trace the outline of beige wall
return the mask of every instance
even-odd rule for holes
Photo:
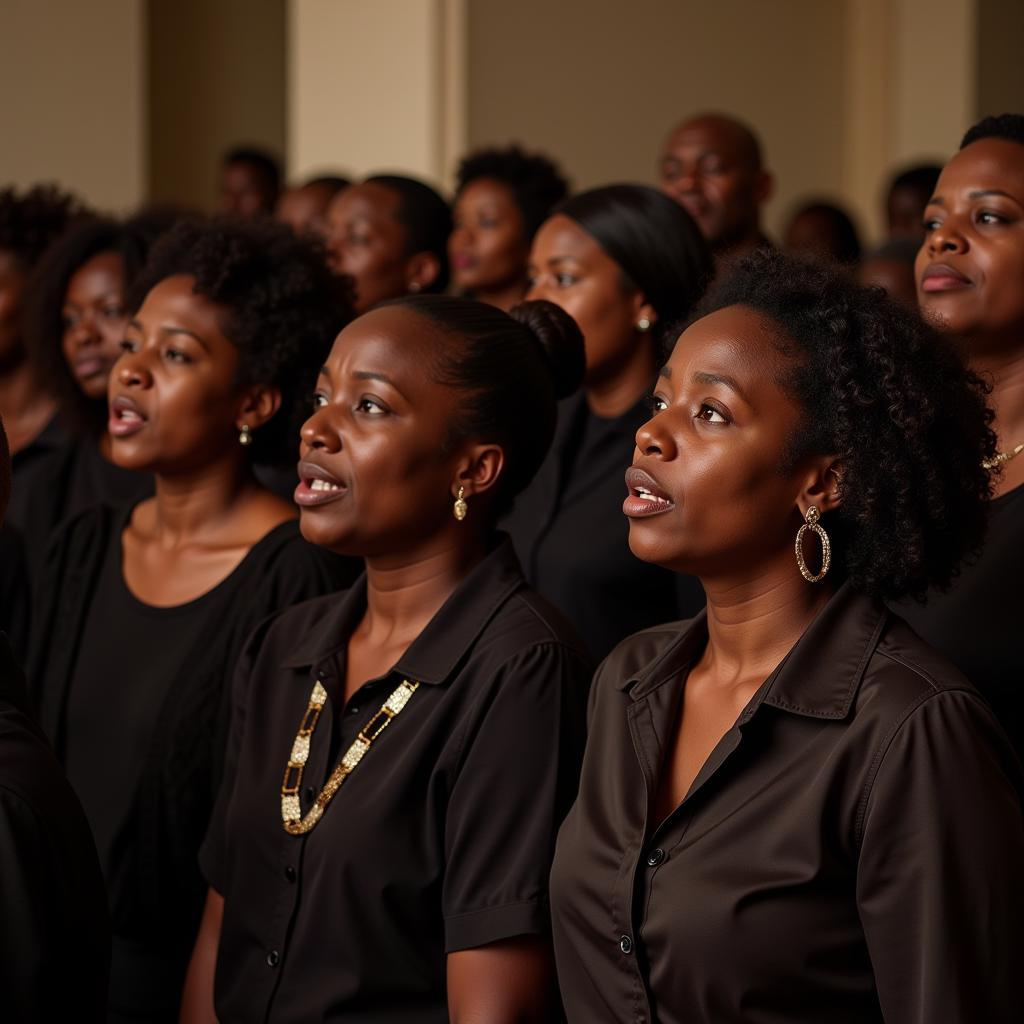
[[[444,0],[288,0],[288,135],[289,175],[293,179],[334,167],[360,177],[376,170],[402,170],[438,183],[443,177],[450,151],[462,143],[463,2]]]
[[[978,15],[975,39],[977,78],[976,107],[978,116],[1024,111],[1024,0],[978,0]]]
[[[0,0],[0,184],[24,186],[41,181],[56,181],[101,208],[119,211],[139,202],[145,191],[145,90],[144,3],[135,0]]]
[[[177,202],[205,209],[215,202],[218,163],[224,150],[232,145],[256,143],[283,156],[285,145],[285,0],[148,0],[149,32],[149,71],[148,140],[150,160],[149,188],[151,199]]]
[[[756,126],[763,140],[768,163],[777,176],[777,193],[768,210],[768,224],[776,230],[795,198],[809,192],[833,192],[841,185],[844,81],[844,13],[842,3],[801,0],[750,3],[745,0],[678,0],[566,0],[555,4],[545,0],[473,0],[469,8],[469,143],[474,146],[518,140],[556,156],[579,188],[617,180],[653,181],[660,144],[674,121],[707,108],[734,114]]]

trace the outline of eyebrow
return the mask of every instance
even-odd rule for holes
[[[719,385],[725,386],[734,392],[742,399],[746,402],[746,397],[744,392],[735,379],[727,375],[703,371],[699,371],[694,374],[693,379],[696,383]]]
[[[968,193],[968,199],[975,200],[992,196],[997,196],[1009,199],[1019,205],[1023,205],[1019,199],[1007,192],[997,189],[988,189],[984,190],[975,190]],[[937,205],[944,206],[945,202],[944,198],[940,196],[932,196],[929,200],[927,205]]]
[[[383,373],[371,371],[355,371],[353,374],[354,378],[360,380],[375,380],[385,383],[398,390],[393,381]]]
[[[203,338],[198,334],[186,328],[168,325],[159,328],[161,333],[168,336],[186,336],[191,338],[197,342],[202,348],[208,352],[210,351],[209,346]],[[141,323],[134,318],[129,321],[127,326],[144,333],[144,329]]]

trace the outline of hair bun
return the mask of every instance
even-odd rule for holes
[[[573,395],[582,384],[585,371],[585,356],[583,336],[574,319],[556,304],[545,300],[533,300],[520,303],[509,312],[511,316],[530,331],[538,343],[551,376],[556,397],[560,399]]]

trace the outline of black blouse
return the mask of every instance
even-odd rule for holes
[[[627,492],[623,477],[632,460],[636,432],[652,415],[646,397],[618,418],[604,419],[592,414],[582,393],[561,403],[558,425],[552,447],[536,477],[520,497],[504,525],[512,537],[529,582],[573,622],[594,659],[601,660],[622,638],[654,624],[696,614],[705,602],[699,581],[638,560],[628,548],[628,522],[621,509]]]
[[[88,824],[76,799],[38,725],[29,714],[24,679],[13,658],[5,637],[0,633],[0,1009],[5,1022],[98,1021],[105,1021],[110,939],[103,882]]]
[[[365,579],[343,597],[320,598],[287,611],[257,631],[239,667],[225,782],[200,860],[207,878],[225,900],[215,987],[220,1020],[324,1021],[369,1024],[447,1024],[445,954],[525,934],[548,932],[547,879],[557,826],[574,796],[582,745],[589,666],[555,611],[528,588],[506,539],[465,579],[388,674],[365,684],[344,704],[345,649],[365,610]],[[312,740],[300,804],[305,813],[339,757],[404,678],[422,684],[334,797],[320,822],[307,836],[290,836],[282,827],[281,790],[285,767],[315,681],[320,680],[329,698]]]
[[[330,592],[351,582],[360,564],[335,557],[303,541],[293,520],[270,531],[224,581],[196,601],[174,608],[151,608],[133,598],[123,583],[121,538],[131,511],[97,507],[61,527],[50,553],[35,616],[30,671],[43,725],[78,790],[95,828],[110,901],[114,938],[111,980],[111,1015],[175,1021],[181,984],[201,912],[205,891],[196,855],[206,829],[220,780],[230,698],[226,682],[250,632],[268,615],[311,596]]]
[[[790,1024],[966,1024],[1010,1024],[1024,1019],[1020,972],[1024,959],[1024,781],[1019,764],[986,704],[963,678],[892,613],[845,587],[826,606],[713,751],[679,807],[661,823],[651,817],[688,670],[707,644],[706,618],[665,626],[628,639],[608,658],[595,677],[579,798],[560,831],[551,882],[556,955],[564,1002],[572,1024],[615,1022]]]
[[[965,567],[949,592],[930,594],[926,605],[906,602],[897,608],[922,638],[951,660],[985,696],[1021,758],[1024,762],[1024,653],[1021,646],[1024,611],[1024,484],[991,502],[989,528],[979,560]]]

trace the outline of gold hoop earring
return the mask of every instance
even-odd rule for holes
[[[455,519],[461,522],[466,517],[468,510],[468,505],[464,498],[464,487],[460,486],[457,497],[453,506],[453,512]]]
[[[798,530],[795,542],[795,552],[799,570],[804,579],[811,583],[819,583],[829,571],[831,558],[831,549],[829,537],[824,529],[819,525],[820,513],[816,506],[811,505],[805,515],[805,522]],[[811,573],[807,566],[803,552],[803,543],[804,535],[808,530],[818,535],[822,548],[822,562],[820,571],[816,575]]]
[[[245,447],[251,445],[253,440],[251,431],[248,424],[242,424],[238,438],[239,444]]]

